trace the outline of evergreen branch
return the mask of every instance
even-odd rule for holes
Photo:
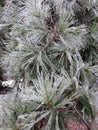
[[[50,25],[53,29],[53,32],[49,35],[51,35],[50,39],[48,40],[46,44],[42,50],[42,51],[46,49],[52,42],[53,41],[54,41],[57,31],[57,27],[54,22],[52,17],[51,15],[50,21]]]

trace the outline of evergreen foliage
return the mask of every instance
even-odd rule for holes
[[[96,103],[96,94],[98,90],[97,84],[98,68],[98,61],[97,63],[98,55],[98,1],[96,0],[42,0],[12,0],[8,1],[3,13],[2,22],[0,25],[0,30],[3,30],[6,35],[6,39],[3,39],[4,45],[6,45],[6,50],[2,59],[2,63],[6,71],[6,75],[10,78],[13,78],[15,81],[14,87],[22,92],[18,91],[18,96],[15,101],[12,101],[7,110],[9,109],[9,113],[7,114],[5,109],[5,114],[9,115],[9,118],[6,123],[10,124],[10,129],[15,130],[63,130],[67,129],[66,120],[72,118],[76,118],[83,121],[88,128],[90,130],[90,126],[86,122],[91,124],[91,120],[95,118],[98,107]]]

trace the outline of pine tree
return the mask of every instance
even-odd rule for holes
[[[96,104],[97,85],[98,67],[97,61],[98,57],[98,3],[97,1],[87,0],[33,0],[22,1],[16,0],[12,0],[7,6],[4,11],[2,20],[4,24],[2,25],[8,27],[7,36],[7,42],[5,39],[6,49],[7,51],[4,52],[2,63],[6,71],[6,75],[10,78],[13,78],[15,81],[15,87],[17,90],[21,90],[21,92],[18,92],[18,97],[22,100],[15,100],[15,105],[11,102],[9,106],[13,105],[12,106],[9,111],[11,112],[10,117],[10,126],[12,130],[20,130],[18,129],[27,130],[63,130],[67,129],[67,119],[79,120],[83,122],[89,130],[91,130],[90,126],[91,122],[95,117],[98,106]]]

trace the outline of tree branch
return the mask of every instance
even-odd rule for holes
[[[88,129],[89,130],[91,130],[90,126],[89,126],[85,120],[83,118],[75,106],[71,103],[71,105],[70,103],[66,109],[60,109],[57,111],[61,112],[65,112],[69,110],[71,108],[73,108],[77,114],[81,119]]]
[[[77,109],[72,103],[71,105],[73,109],[74,109],[77,114],[81,119],[88,129],[89,130],[91,130],[90,126],[89,126],[85,120],[83,118]]]
[[[50,39],[48,40],[46,44],[42,50],[42,51],[48,47],[52,42],[53,41],[54,41],[57,31],[57,27],[54,21],[53,20],[52,15],[50,18],[50,23],[48,24],[52,27],[53,31],[51,33]]]
[[[56,32],[57,28],[55,24],[54,29],[53,33],[52,33],[50,38],[42,50],[46,49],[46,48],[51,44],[52,40],[53,42],[56,35]]]
[[[69,110],[71,107],[72,109],[72,104],[69,104],[67,108],[65,109],[60,109],[57,111],[61,112],[65,112]]]

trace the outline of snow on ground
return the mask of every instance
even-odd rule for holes
[[[2,83],[3,87],[7,86],[8,87],[12,87],[13,86],[15,81],[13,80],[9,80],[7,81],[3,81]]]

